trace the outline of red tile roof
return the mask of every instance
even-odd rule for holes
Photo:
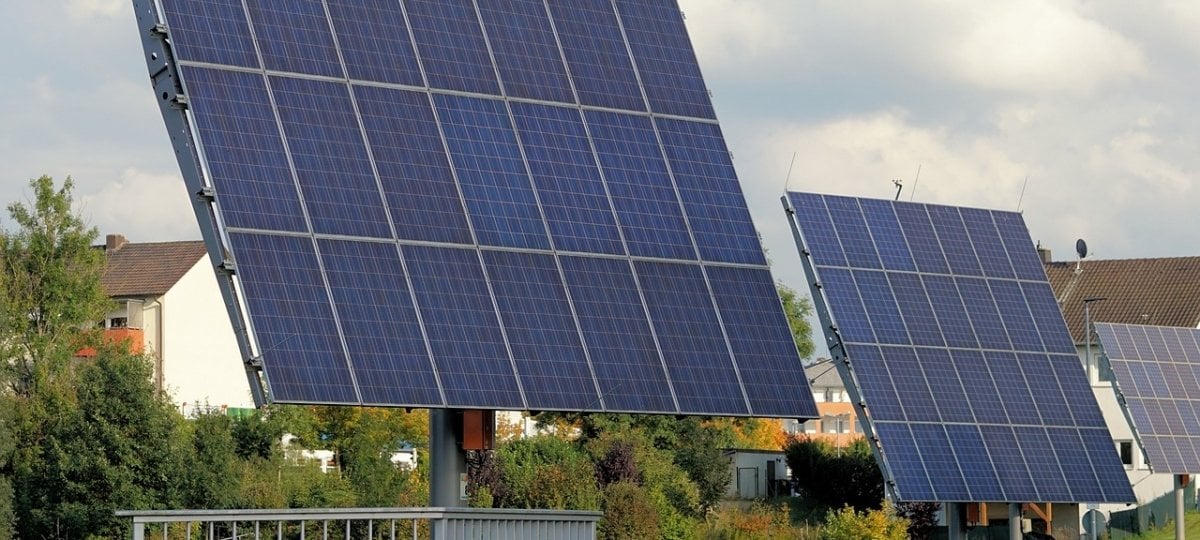
[[[1083,260],[1076,273],[1076,262],[1053,262],[1045,264],[1046,273],[1069,329],[1076,343],[1083,343],[1084,309],[1083,299],[1102,296],[1106,300],[1091,302],[1091,317],[1094,322],[1158,325],[1195,328],[1200,326],[1200,257],[1179,257],[1173,258],[1098,260]]]
[[[181,241],[176,242],[142,243],[119,243],[106,249],[107,264],[101,283],[110,297],[132,297],[164,294],[179,281],[181,277],[199,261],[206,251],[203,241]]]

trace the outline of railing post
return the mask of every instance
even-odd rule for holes
[[[145,540],[145,524],[136,519],[134,519],[132,527],[132,536],[133,540]]]

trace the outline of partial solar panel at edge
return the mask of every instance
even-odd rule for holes
[[[1188,474],[1200,472],[1200,329],[1107,323],[1095,323],[1096,334],[1111,367],[1115,390],[1123,403],[1128,418],[1152,471],[1156,473]]]
[[[210,253],[220,264],[220,281],[254,381],[265,378],[269,401],[432,407],[814,417],[817,411],[676,2],[395,0],[134,0],[152,77]]]
[[[890,491],[898,500],[958,502],[1132,502],[1134,496],[1020,214],[1010,212],[789,192],[784,199],[831,351],[874,441]]]

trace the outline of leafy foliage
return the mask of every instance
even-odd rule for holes
[[[908,521],[897,516],[889,505],[881,509],[873,509],[859,512],[848,506],[836,511],[830,511],[820,535],[820,540],[907,540]]]
[[[813,333],[807,318],[813,314],[813,307],[811,301],[806,297],[800,297],[795,290],[778,282],[777,288],[791,331],[799,353],[802,358],[811,358],[815,351],[815,347],[812,339]]]
[[[928,540],[938,525],[938,513],[941,509],[941,504],[937,502],[908,502],[895,505],[895,512],[897,516],[908,521],[908,536],[910,540]]]
[[[824,504],[835,508],[848,505],[853,508],[862,510],[879,508],[883,500],[883,480],[870,447],[864,439],[858,439],[840,450],[822,439],[797,438],[790,441],[785,449],[787,462],[792,471],[798,487],[803,494]]]
[[[598,525],[598,538],[605,540],[647,539],[660,537],[659,515],[649,493],[641,487],[631,482],[622,481],[610,484],[604,489],[604,516]]]
[[[626,441],[617,441],[610,445],[607,451],[596,464],[597,481],[601,487],[605,488],[611,484],[619,482],[628,482],[639,484],[641,479],[635,460],[634,448],[632,444]]]
[[[98,233],[94,228],[89,228],[71,211],[73,183],[69,177],[57,190],[52,178],[44,176],[30,182],[35,198],[30,204],[14,203],[8,206],[9,215],[19,230],[0,234],[0,285],[3,292],[0,298],[0,338],[0,370],[5,382],[16,396],[28,398],[37,385],[53,374],[63,372],[74,351],[95,336],[80,331],[104,317],[110,303],[100,284],[104,266],[104,252],[90,248]]]

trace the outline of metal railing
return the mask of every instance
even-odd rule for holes
[[[436,539],[545,539],[594,540],[601,513],[589,511],[449,508],[341,508],[334,509],[224,510],[117,511],[116,516],[132,518],[132,539],[140,540],[161,538],[165,540],[319,539],[323,540],[346,539],[396,540],[406,537],[413,540]]]

